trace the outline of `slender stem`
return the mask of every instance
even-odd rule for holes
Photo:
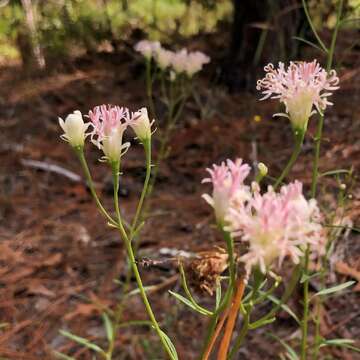
[[[307,352],[308,321],[309,311],[309,277],[307,275],[304,283],[303,289],[304,305],[302,323],[301,355],[301,360],[306,360]],[[318,178],[319,176],[318,171],[322,136],[324,121],[324,115],[321,115],[319,119],[318,124],[315,141],[315,150],[313,168],[311,190],[311,196],[313,199],[316,195]],[[333,31],[330,49],[328,53],[326,70],[329,72],[332,66],[336,42],[343,9],[343,0],[339,0],[337,11],[337,19],[334,31]],[[308,275],[309,271],[309,264],[310,248],[308,244],[305,254],[304,265],[304,274]],[[304,10],[307,15],[309,23],[312,27],[311,19],[308,15],[306,6],[304,6]]]
[[[135,215],[132,223],[130,236],[130,240],[131,242],[139,224],[139,219],[141,219],[144,202],[146,195],[147,194],[151,176],[151,139],[146,139],[143,144],[146,158],[146,174],[139,202],[138,203]]]
[[[308,326],[309,304],[309,282],[308,278],[309,266],[309,262],[310,248],[311,247],[307,246],[304,262],[304,274],[306,277],[306,279],[304,283],[303,292],[303,311],[302,328],[301,351],[301,360],[306,360],[307,354],[307,342]]]
[[[146,89],[149,105],[150,111],[152,116],[155,117],[156,117],[152,91],[153,81],[151,71],[151,57],[150,59],[146,59]]]
[[[244,322],[240,332],[231,351],[228,357],[229,360],[234,358],[241,346],[243,341],[245,338],[249,330],[251,309],[248,309],[248,311],[246,311],[244,318]]]
[[[288,285],[285,290],[279,303],[266,315],[261,319],[264,321],[273,317],[280,309],[283,304],[286,303],[292,294],[298,282],[300,276],[301,266],[297,265],[294,269],[292,274]],[[243,341],[249,330],[250,321],[250,317],[252,309],[251,305],[244,317],[244,324],[240,333],[238,337],[236,338],[235,343],[229,355],[229,360],[233,359],[238,352],[241,346]],[[255,295],[255,290],[252,295],[253,299]],[[255,284],[254,291],[256,287],[256,281]]]
[[[230,283],[229,287],[230,285],[235,291],[236,279],[236,266],[234,256],[234,248],[233,239],[230,233],[224,230],[223,226],[219,225],[221,231],[226,242],[227,246],[227,251],[229,258],[229,263]]]
[[[86,180],[88,186],[97,206],[100,211],[105,218],[113,225],[117,227],[118,223],[111,217],[101,203],[100,199],[97,195],[92,179],[90,171],[85,158],[83,148],[79,149],[75,149],[76,154],[78,157],[80,161]]]
[[[208,360],[211,354],[212,350],[221,331],[230,312],[230,307],[228,307],[224,312],[221,317],[218,323],[217,320],[217,315],[213,318],[216,320],[211,322],[211,328],[212,328],[210,332],[211,336],[208,340],[206,346],[202,355],[201,356],[201,360]]]
[[[288,174],[292,168],[298,157],[301,151],[305,133],[305,131],[301,130],[295,130],[294,135],[295,133],[295,144],[293,152],[286,166],[281,174],[274,184],[274,189],[276,190],[278,186],[282,183],[283,180]]]
[[[320,153],[321,144],[322,136],[324,121],[324,115],[321,115],[319,119],[318,124],[315,140],[315,150],[313,172],[312,177],[311,196],[314,197],[316,196],[316,192],[318,177],[318,168]],[[340,0],[339,3],[337,13],[337,20],[333,34],[330,49],[328,53],[326,70],[329,72],[331,69],[333,61],[335,47],[339,28],[340,24],[341,16],[343,8],[343,0]]]
[[[171,359],[175,359],[170,348],[162,333],[162,331],[156,319],[152,309],[145,291],[139,271],[137,266],[136,261],[132,247],[131,242],[124,228],[121,216],[119,205],[118,193],[119,187],[119,163],[115,164],[112,164],[114,184],[114,204],[117,217],[119,225],[119,231],[125,245],[128,257],[133,274],[134,273],[136,280],[140,293],[142,299],[149,317],[155,330],[156,331],[164,349]]]
[[[233,331],[241,303],[245,288],[245,284],[244,279],[240,278],[237,283],[237,287],[233,302],[229,313],[225,329],[224,335],[219,348],[217,360],[226,360],[230,344]]]
[[[233,291],[233,287],[229,285],[226,292],[219,306],[213,314],[210,322],[209,329],[205,338],[203,349],[201,353],[200,359],[205,360],[210,354],[213,346],[218,336],[217,329],[221,330],[223,323],[226,319],[230,310],[229,304],[232,298]],[[218,324],[219,315],[224,309],[224,312],[220,320]]]
[[[146,195],[151,174],[151,139],[148,139],[143,143],[146,157],[146,175],[143,186],[142,192],[139,200],[134,218],[131,226],[129,240],[132,241],[137,231],[138,223],[141,218],[145,195]],[[132,269],[130,266],[127,271],[126,278],[122,288],[122,298],[117,306],[115,313],[113,327],[113,337],[109,345],[108,354],[112,354],[114,348],[114,344],[116,335],[122,315],[124,308],[125,298],[126,300],[125,294],[127,293],[130,286],[130,282],[132,273]]]
[[[326,52],[328,52],[328,50],[318,34],[315,27],[313,23],[307,7],[306,0],[302,0],[302,3],[305,14],[310,26],[313,33],[318,42],[322,49]]]

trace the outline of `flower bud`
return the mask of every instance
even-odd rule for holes
[[[144,107],[133,113],[131,120],[130,119],[129,124],[134,131],[137,137],[142,141],[143,141],[147,140],[151,138],[151,132],[152,134],[151,128],[152,122],[150,122],[148,115],[147,109]]]
[[[86,131],[90,123],[84,123],[81,111],[77,110],[70,114],[66,117],[65,121],[61,118],[59,118],[59,123],[64,132],[64,134],[60,137],[64,140],[69,142],[72,147],[83,147],[86,136],[87,136]]]
[[[260,162],[258,165],[258,169],[261,176],[261,177],[265,177],[268,173],[268,169],[266,165],[264,163]]]
[[[126,128],[126,124],[119,124],[115,128],[111,129],[110,133],[106,136],[104,138],[102,142],[103,144],[102,149],[107,160],[111,163],[119,161],[124,151],[126,151],[129,145],[128,143],[123,144],[123,134]]]

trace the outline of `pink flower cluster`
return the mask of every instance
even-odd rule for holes
[[[154,122],[150,122],[146,108],[142,108],[132,114],[127,108],[123,107],[107,105],[100,105],[91,110],[88,115],[91,121],[87,123],[84,123],[82,115],[79,110],[67,116],[65,120],[59,119],[60,125],[64,131],[63,139],[67,141],[74,147],[79,147],[83,148],[86,137],[90,135],[91,140],[97,147],[103,151],[105,160],[111,162],[118,162],[123,154],[129,148],[130,143],[123,143],[123,135],[128,126],[132,128],[136,135],[143,143],[149,140],[152,134],[151,126]],[[92,130],[88,133],[84,132],[91,126]]]
[[[276,262],[281,265],[285,257],[289,257],[294,263],[298,262],[308,244],[314,253],[322,253],[324,241],[323,230],[320,222],[321,216],[315,199],[306,200],[302,191],[302,184],[297,181],[283,186],[279,192],[275,192],[271,186],[262,195],[257,184],[253,183],[251,187],[243,183],[250,170],[249,166],[239,159],[234,163],[229,160],[219,166],[215,165],[209,170],[212,178],[203,181],[213,183],[213,196],[205,195],[205,200],[214,207],[216,218],[225,224],[225,230],[230,231],[233,237],[239,237],[248,244],[248,252],[240,257],[249,272],[253,266],[258,266],[263,273]]]
[[[157,41],[140,40],[135,46],[134,49],[138,52],[142,54],[145,58],[150,59],[152,58],[154,54],[161,46],[159,42]]]
[[[320,113],[324,111],[328,105],[333,105],[328,101],[328,97],[332,95],[331,91],[338,89],[339,78],[337,76],[335,70],[331,70],[329,74],[319,64],[316,60],[309,62],[290,62],[288,69],[281,61],[277,70],[272,63],[265,66],[266,76],[257,82],[257,89],[263,92],[264,96],[261,100],[269,98],[278,99],[285,105],[287,114],[278,114],[289,117],[293,124],[297,127],[303,128],[306,125],[309,118],[315,111],[313,107]]]
[[[231,202],[236,198],[242,202],[248,199],[249,189],[243,183],[243,182],[250,172],[250,166],[242,163],[242,159],[238,159],[234,162],[228,159],[226,163],[222,161],[221,165],[213,165],[213,169],[209,168],[207,170],[210,174],[210,178],[206,178],[201,182],[206,183],[212,182],[213,190],[212,196],[204,193],[203,197],[214,209],[216,218],[219,223],[223,223]]]
[[[159,67],[164,70],[168,68],[178,74],[184,73],[191,78],[196,73],[202,70],[204,65],[210,62],[210,58],[200,51],[190,52],[186,49],[182,49],[176,52],[163,48],[159,42],[153,42],[146,40],[142,40],[135,45],[135,50],[143,55],[146,59],[154,58],[154,59]]]

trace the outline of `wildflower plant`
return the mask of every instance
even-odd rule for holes
[[[185,104],[193,92],[195,75],[203,69],[203,66],[210,62],[210,57],[199,51],[189,51],[184,48],[180,50],[176,51],[165,49],[158,41],[141,40],[134,47],[135,51],[141,54],[145,61],[146,73],[146,85],[150,114],[156,118],[157,112],[153,98],[154,96],[153,92],[154,84],[157,83],[161,93],[160,100],[167,110],[163,117],[165,121],[163,126],[158,129],[160,142],[160,147],[156,162],[156,166],[153,178],[154,183],[160,163],[167,157],[169,151],[168,146],[169,139],[174,128],[183,111]]]
[[[63,139],[69,142],[78,157],[83,168],[86,179],[96,204],[110,226],[118,231],[124,244],[131,269],[136,279],[139,291],[149,318],[150,324],[158,335],[164,350],[170,359],[177,359],[176,351],[169,338],[162,330],[156,319],[145,291],[135,258],[132,241],[143,225],[140,221],[140,214],[143,208],[145,195],[148,189],[151,172],[151,129],[152,123],[148,117],[146,107],[132,113],[125,107],[106,105],[100,105],[89,111],[88,117],[91,122],[84,123],[82,114],[78,111],[67,116],[65,120],[59,119],[60,126],[64,131]],[[119,204],[118,196],[120,184],[119,180],[120,176],[121,160],[130,145],[123,142],[123,133],[131,127],[138,139],[142,142],[146,159],[146,176],[135,214],[131,223],[126,223],[123,218]],[[84,142],[89,136],[92,143],[104,153],[101,159],[107,163],[112,170],[114,187],[114,209],[115,215],[110,214],[104,207],[94,188],[92,177],[87,163],[84,151]],[[108,339],[108,348],[105,350],[87,340],[63,330],[62,334],[98,353],[98,355],[107,360],[112,359],[117,332],[120,326],[123,304],[122,299],[115,312],[111,311],[105,312],[103,316]]]
[[[170,291],[171,295],[193,311],[208,318],[209,323],[200,356],[200,360],[209,360],[218,342],[217,360],[230,360],[235,358],[248,332],[275,322],[279,310],[285,310],[301,328],[301,338],[298,346],[300,355],[285,341],[279,340],[287,348],[287,358],[306,360],[310,353],[315,360],[319,358],[320,348],[329,345],[343,346],[358,351],[348,339],[325,340],[320,333],[319,310],[315,315],[315,339],[310,347],[308,339],[309,309],[311,301],[316,301],[317,310],[326,296],[345,289],[354,283],[350,282],[326,288],[324,280],[333,242],[339,233],[330,227],[341,228],[342,222],[335,218],[331,219],[321,210],[316,198],[320,146],[325,110],[332,103],[327,99],[338,87],[339,80],[331,65],[343,4],[340,0],[338,11],[338,20],[329,50],[321,43],[328,55],[327,68],[323,69],[318,62],[291,62],[288,68],[281,62],[276,70],[272,63],[265,67],[266,76],[258,82],[257,88],[265,96],[261,99],[276,98],[285,106],[285,112],[277,115],[286,116],[291,122],[295,136],[294,151],[283,171],[272,184],[263,185],[270,169],[261,162],[254,171],[241,159],[227,160],[206,170],[211,175],[202,181],[213,189],[202,197],[213,209],[216,225],[224,240],[225,250],[221,248],[204,260],[197,258],[195,268],[207,276],[204,288],[211,294],[215,292],[214,307],[205,307],[192,294],[187,281],[185,268],[179,258],[179,271],[184,295]],[[152,188],[151,176],[155,177],[159,163],[152,174],[152,137],[154,121],[150,120],[147,107],[133,112],[124,107],[101,105],[88,112],[87,118],[77,111],[58,121],[64,133],[61,137],[71,145],[79,159],[92,195],[99,210],[111,228],[118,231],[126,250],[128,263],[134,276],[149,319],[145,323],[156,332],[168,359],[178,360],[176,348],[157,320],[147,296],[135,257],[134,240],[143,228],[145,200]],[[175,52],[165,49],[158,42],[140,41],[134,49],[142,54],[146,62],[148,95],[150,103],[150,115],[154,114],[152,88],[155,78],[160,81],[164,102],[167,106],[168,116],[160,151],[160,159],[164,158],[169,133],[182,110],[193,77],[210,59],[200,52],[189,52],[185,49]],[[134,216],[129,223],[123,217],[118,198],[121,163],[131,144],[123,142],[124,134],[130,129],[144,148],[146,175]],[[109,165],[113,176],[114,212],[107,212],[96,192],[85,156],[84,145],[87,139],[103,152],[101,159]],[[315,150],[311,190],[309,196],[300,181],[284,182],[300,153],[310,117],[319,115]],[[103,316],[109,346],[104,349],[88,340],[65,331],[62,334],[97,353],[102,359],[113,359],[117,334],[121,327],[125,300],[129,292],[129,281],[125,281],[123,295],[114,311],[107,309]],[[298,285],[303,286],[303,313],[301,318],[286,304]],[[280,275],[284,262],[290,266],[292,272],[281,293],[279,286],[283,281]],[[322,288],[310,297],[309,280],[316,276],[321,277]],[[254,309],[269,301],[272,305],[269,311],[260,317],[255,317]],[[346,185],[339,183],[339,205],[344,206]],[[334,170],[320,176],[347,174],[351,178],[352,171]],[[310,260],[318,262],[320,269],[315,272],[310,272]],[[242,318],[241,326],[233,340],[239,314]],[[304,0],[304,9],[313,30],[313,26]],[[227,271],[229,276],[220,276]],[[235,241],[242,246],[236,248]]]

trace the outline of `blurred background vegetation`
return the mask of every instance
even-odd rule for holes
[[[266,57],[266,61],[286,60],[298,56],[300,41],[294,41],[293,36],[308,38],[311,34],[303,15],[301,0],[0,0],[0,65],[21,60],[24,67],[32,67],[35,63],[39,68],[50,67],[71,57],[98,51],[114,51],[125,44],[132,45],[134,41],[143,38],[157,39],[169,44],[176,44],[190,37],[222,31],[229,34],[225,41],[229,50],[227,55],[231,62],[240,55],[241,61],[257,65],[260,61],[266,45],[271,44],[271,51]],[[335,23],[336,0],[308,0],[308,5],[318,31],[324,31],[333,27]],[[360,0],[346,0],[346,7],[348,20],[344,26],[353,29],[359,29],[360,7]],[[359,46],[359,35],[349,44],[351,48]]]

